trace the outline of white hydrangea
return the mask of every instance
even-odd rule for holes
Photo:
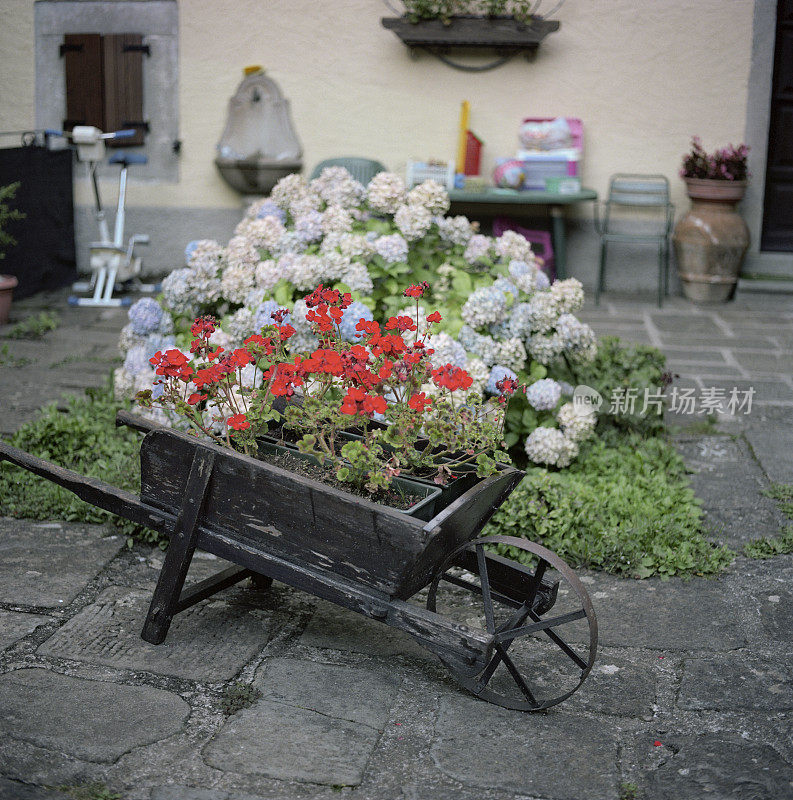
[[[535,258],[530,244],[526,238],[517,232],[510,230],[506,230],[496,239],[495,246],[496,251],[502,260],[507,261],[517,260],[529,263],[533,263]]]
[[[306,334],[311,334],[311,323],[306,319],[306,315],[309,309],[303,299],[300,299],[295,302],[291,313],[289,322],[293,326],[297,333]]]
[[[190,255],[186,262],[187,266],[192,269],[201,269],[214,268],[216,271],[224,255],[225,250],[219,243],[214,240],[205,239],[194,242],[192,250]]]
[[[428,231],[432,223],[432,216],[428,210],[423,206],[419,205],[401,205],[396,211],[394,217],[394,222],[401,232],[407,241],[414,241],[423,237]]]
[[[530,337],[527,342],[527,349],[530,356],[540,364],[547,365],[553,362],[560,356],[564,349],[563,341],[556,331],[549,335],[543,334],[535,334]]]
[[[127,399],[131,398],[135,392],[135,385],[133,376],[123,367],[119,367],[114,370],[113,375],[113,388],[114,398],[118,400]]]
[[[428,342],[428,346],[434,351],[429,358],[430,362],[435,366],[441,366],[448,363],[461,368],[465,368],[467,361],[467,356],[465,350],[462,345],[445,332],[440,332],[433,335]]]
[[[225,262],[228,267],[251,266],[256,264],[260,259],[257,249],[245,236],[234,236],[229,242],[225,251]]]
[[[274,216],[266,216],[263,218],[255,218],[247,221],[247,227],[241,231],[239,225],[236,232],[244,237],[256,248],[262,248],[269,251],[276,247],[282,236],[285,234],[286,230],[280,219]]]
[[[200,305],[205,305],[212,304],[220,298],[222,293],[221,281],[218,275],[216,266],[212,265],[198,266],[191,269],[191,274],[188,278],[188,282],[191,294],[193,300]]]
[[[349,233],[341,235],[338,247],[341,253],[351,260],[357,258],[368,260],[375,252],[375,244],[363,235]]]
[[[175,315],[191,317],[196,313],[197,305],[192,297],[190,281],[193,272],[188,268],[182,268],[172,272],[163,279],[161,286],[165,304]]]
[[[462,257],[470,264],[474,265],[482,259],[490,257],[492,248],[492,238],[481,234],[475,234],[470,237]]]
[[[385,214],[394,214],[405,201],[406,197],[406,189],[405,184],[401,177],[392,172],[381,172],[373,177],[366,190],[367,203],[375,212]]]
[[[372,279],[365,265],[358,262],[351,262],[342,275],[341,281],[349,288],[351,292],[357,292],[364,296],[370,296],[374,287]]]
[[[496,362],[496,352],[497,344],[491,336],[479,334],[466,324],[461,329],[458,339],[460,343],[468,352],[472,353],[479,358],[489,367]]]
[[[224,272],[220,281],[222,294],[230,303],[240,304],[244,303],[247,294],[254,286],[254,280],[255,270],[252,266],[247,264],[241,264],[233,266],[229,266]]]
[[[319,345],[318,339],[310,333],[304,333],[300,332],[294,334],[287,342],[287,348],[292,354],[313,352]]]
[[[339,205],[331,205],[326,209],[322,215],[321,227],[322,231],[325,236],[332,233],[346,233],[352,230],[353,224],[353,220],[352,216],[348,210]]]
[[[295,198],[290,202],[289,209],[289,213],[293,220],[305,214],[319,210],[322,204],[321,198],[317,195],[311,192],[307,192],[306,194]]]
[[[254,318],[254,313],[251,309],[243,307],[238,310],[223,322],[225,330],[232,340],[236,347],[241,345],[243,341],[255,331]]]
[[[542,333],[550,331],[554,326],[558,318],[558,309],[555,297],[549,292],[538,292],[532,296],[528,302],[529,310],[527,312],[530,318],[530,327],[533,332]]]
[[[450,244],[463,246],[467,245],[471,238],[476,233],[477,227],[476,223],[471,223],[465,216],[446,217],[438,216],[434,220],[438,228],[439,234],[442,240]]]
[[[495,362],[503,365],[516,372],[524,369],[527,358],[527,352],[523,342],[519,337],[510,337],[496,342],[494,357]]]
[[[136,335],[132,328],[132,325],[128,323],[121,330],[118,344],[119,352],[123,355],[132,347],[137,344],[141,344],[143,340],[143,336]]]
[[[525,451],[532,462],[549,466],[564,467],[568,466],[578,453],[578,445],[556,428],[538,427],[527,437],[525,444]]]
[[[550,286],[550,291],[555,300],[560,313],[567,313],[571,314],[576,312],[583,306],[584,298],[584,292],[582,284],[576,278],[571,278],[564,280],[557,280]]]
[[[559,383],[551,379],[546,378],[536,381],[527,388],[525,392],[528,403],[536,410],[550,410],[555,408],[561,398],[562,391]]]
[[[283,276],[282,272],[279,268],[278,263],[273,259],[268,259],[259,263],[256,268],[255,273],[255,281],[257,286],[268,292],[271,291]]]
[[[465,368],[473,382],[469,390],[469,395],[474,396],[482,396],[490,375],[490,367],[480,358],[473,357],[468,359]]]
[[[311,254],[303,254],[296,257],[291,270],[291,280],[297,289],[303,291],[311,291],[323,280],[324,266],[323,260],[320,256]]]
[[[464,322],[473,328],[477,328],[497,322],[504,318],[507,311],[507,298],[498,288],[491,287],[482,287],[474,291],[462,306],[461,315]]]
[[[574,315],[567,313],[560,316],[556,324],[556,329],[562,341],[565,352],[577,363],[589,363],[597,355],[597,341],[593,330],[588,324],[580,322]]]
[[[350,269],[351,260],[340,252],[332,252],[330,253],[322,253],[320,257],[323,263],[323,273],[325,280],[334,282],[342,280],[343,276]]]
[[[296,199],[308,196],[309,190],[304,178],[295,172],[280,179],[276,184],[271,192],[270,199],[280,207],[285,210],[289,210],[290,206]]]
[[[593,434],[597,419],[593,410],[585,408],[577,408],[569,401],[562,406],[557,414],[557,420],[566,437],[575,442],[581,442],[587,439]]]
[[[304,252],[307,247],[307,243],[298,232],[291,230],[287,230],[278,241],[271,249],[272,255],[279,256],[289,254],[299,254]]]
[[[449,209],[450,205],[450,201],[448,193],[445,187],[433,180],[427,180],[412,188],[407,195],[407,202],[412,205],[419,205],[425,208],[433,215],[444,215]]]
[[[455,272],[455,267],[447,262],[445,262],[437,267],[437,280],[433,287],[433,295],[439,302],[443,302],[446,298],[451,288],[451,279]]]
[[[380,236],[374,243],[375,251],[388,263],[398,263],[406,261],[408,254],[408,245],[405,239],[399,234],[395,234]]]
[[[295,232],[304,242],[309,243],[319,241],[323,236],[323,214],[316,210],[310,210],[295,218],[294,224],[295,228]]]
[[[352,176],[343,166],[331,166],[323,169],[318,177],[310,182],[309,187],[310,191],[322,198],[328,206],[336,206],[347,209],[359,205],[365,194],[365,187]]]
[[[537,282],[539,271],[533,264],[518,260],[514,260],[510,262],[508,270],[511,278],[517,287],[523,292],[527,294],[531,294],[540,287]]]

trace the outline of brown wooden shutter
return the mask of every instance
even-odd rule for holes
[[[103,74],[101,36],[97,34],[65,34],[62,51],[65,62],[66,92],[66,118],[63,122],[63,130],[71,130],[76,125],[92,125],[104,130],[104,111],[102,78]]]
[[[112,131],[131,128],[137,129],[136,137],[108,141],[107,145],[121,147],[144,144],[144,135],[147,129],[143,116],[143,52],[142,47],[143,37],[139,34],[119,34],[103,36],[105,119],[105,131]]]

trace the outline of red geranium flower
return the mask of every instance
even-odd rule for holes
[[[431,323],[437,323],[441,322],[442,318],[439,312],[436,311],[426,317],[426,320]]]
[[[227,420],[227,425],[235,430],[244,430],[250,428],[250,423],[244,413],[240,413],[232,416]]]
[[[407,288],[404,293],[404,296],[409,297],[418,298],[423,297],[424,293],[431,287],[427,281],[424,281],[419,284],[412,285]]]
[[[432,401],[430,397],[429,399],[423,391],[412,395],[408,402],[408,406],[419,413],[423,413],[426,407],[430,405]]]

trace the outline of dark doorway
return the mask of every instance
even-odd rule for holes
[[[769,132],[767,165],[761,246],[762,251],[793,252],[793,0],[778,0],[777,9],[776,35]]]

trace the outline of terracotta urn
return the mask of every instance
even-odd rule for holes
[[[685,296],[694,302],[705,303],[726,302],[733,295],[750,240],[748,227],[736,209],[736,205],[743,197],[748,182],[710,179],[684,178],[692,207],[676,224],[673,237],[678,270]]]
[[[15,276],[0,274],[0,325],[7,324],[14,289],[19,282]]]

